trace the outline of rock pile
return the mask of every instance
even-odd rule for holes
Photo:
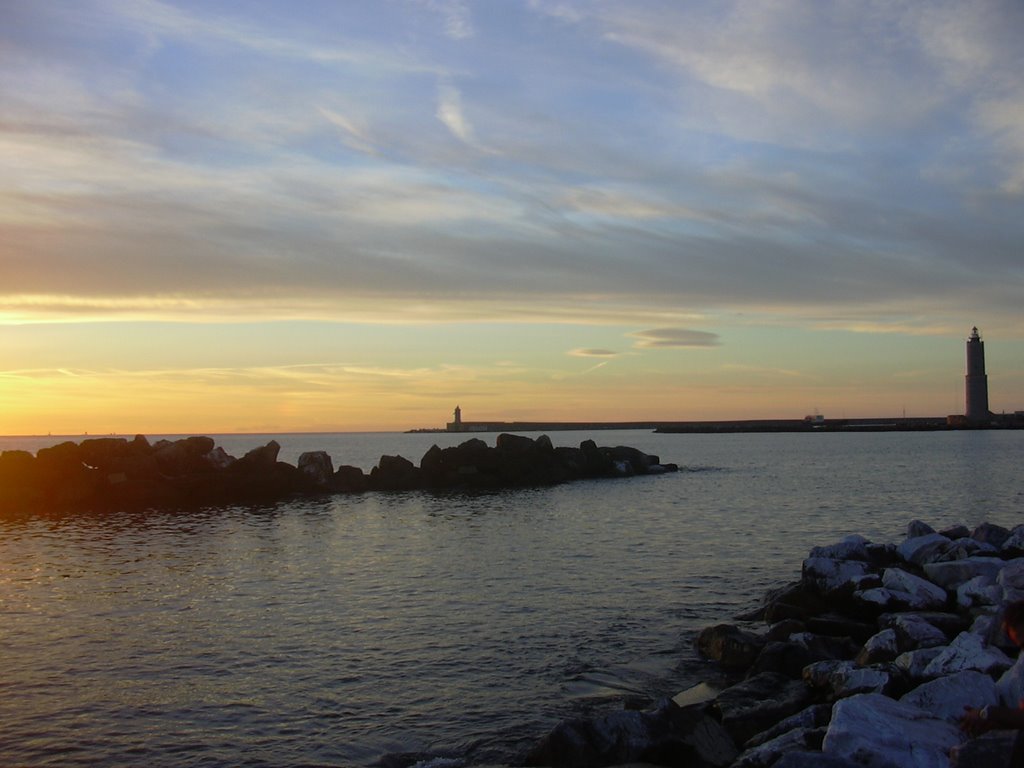
[[[969,741],[956,724],[966,706],[997,705],[1015,707],[1024,696],[1024,661],[1015,665],[1017,650],[999,628],[1003,605],[1024,598],[1024,524],[1012,530],[986,523],[971,531],[961,525],[938,532],[914,520],[901,544],[875,544],[858,535],[812,550],[803,563],[801,579],[767,595],[761,609],[735,623],[705,628],[696,639],[700,652],[734,674],[735,684],[718,691],[705,685],[660,703],[651,712],[623,712],[597,720],[563,722],[527,756],[527,765],[568,767],[616,765],[630,761],[695,768],[852,768],[857,765],[884,768],[1000,768],[1008,764],[1014,733],[994,732]],[[749,628],[757,621],[764,621],[764,630]]]
[[[302,453],[296,466],[278,460],[280,445],[274,440],[237,458],[229,455],[209,437],[197,436],[151,444],[145,437],[87,439],[79,443],[69,441],[37,452],[9,451],[0,452],[0,512],[173,507],[270,501],[297,495],[444,488],[495,488],[554,484],[577,479],[663,473],[677,469],[676,465],[661,463],[659,458],[628,447],[599,448],[591,439],[576,448],[554,447],[547,435],[534,438],[501,433],[494,448],[475,438],[451,448],[430,447],[418,467],[402,456],[383,456],[368,475],[358,467],[342,466],[335,471],[332,458],[323,451]]]

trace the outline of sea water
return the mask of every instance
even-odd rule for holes
[[[1024,522],[1024,432],[861,433],[664,435],[643,431],[551,433],[555,445],[577,445],[584,439],[638,447],[681,466],[675,474],[483,493],[439,492],[372,493],[172,513],[14,515],[0,521],[0,764],[83,766],[369,766],[386,758],[396,764],[445,765],[515,764],[526,749],[563,718],[611,711],[669,695],[715,673],[691,647],[695,631],[756,606],[766,589],[797,578],[808,549],[856,532],[876,541],[898,541],[912,518],[935,525]],[[452,445],[466,436],[439,434],[217,436],[218,443],[235,456],[275,438],[291,463],[305,450],[328,450],[336,463],[371,468],[383,454],[400,454],[417,462],[431,444]],[[0,438],[0,449],[36,449],[59,439]]]

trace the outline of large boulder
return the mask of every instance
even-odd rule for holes
[[[842,560],[825,557],[810,557],[804,560],[802,568],[802,577],[804,582],[809,585],[820,595],[826,597],[843,597],[851,595],[855,591],[881,585],[880,577],[872,565],[862,560]]]
[[[823,726],[818,728],[796,728],[785,732],[761,744],[746,749],[732,765],[731,768],[769,768],[777,763],[782,755],[793,752],[805,752],[809,750],[820,750],[826,730]]]
[[[629,472],[632,474],[646,474],[650,466],[659,464],[659,459],[655,456],[650,456],[639,450],[631,447],[623,446],[616,446],[609,449],[609,454],[614,462],[626,462],[629,466]]]
[[[888,568],[883,572],[882,579],[883,587],[909,595],[908,602],[910,610],[929,610],[942,608],[946,604],[948,596],[944,589],[927,580],[899,568]]]
[[[945,589],[955,591],[964,583],[981,575],[994,579],[1005,566],[1005,562],[997,558],[982,556],[976,556],[954,561],[928,563],[924,565],[924,573],[931,582]]]
[[[1007,562],[1003,568],[996,575],[997,584],[1003,589],[1003,601],[1008,603],[1024,599],[1024,558],[1018,558]]]
[[[153,447],[153,456],[161,473],[170,476],[178,476],[209,472],[213,469],[203,458],[215,448],[215,442],[212,438],[205,436],[192,436],[171,442],[164,440],[157,442]]]
[[[281,446],[276,440],[270,440],[267,444],[251,449],[231,467],[241,473],[254,473],[265,472],[273,470],[277,462]],[[211,439],[210,451],[214,448]]]
[[[419,463],[425,484],[432,487],[478,486],[497,485],[500,467],[503,461],[503,454],[478,438],[473,438],[455,446],[442,449],[435,445],[426,452]]]
[[[995,683],[990,676],[973,670],[966,670],[955,674],[939,678],[920,685],[900,698],[901,702],[920,708],[955,725],[963,715],[965,706],[980,707],[999,704]]]
[[[985,544],[989,544],[996,548],[1001,547],[1011,535],[1010,530],[996,524],[985,522],[976,527],[972,532],[970,537],[976,541]]]
[[[369,478],[369,486],[375,490],[411,490],[421,487],[422,472],[412,462],[399,455],[395,456],[383,455],[380,459],[377,466],[372,469]]]
[[[815,690],[817,694],[831,700],[839,699],[865,693],[887,693],[895,687],[898,677],[895,667],[884,663],[861,667],[854,660],[834,660],[817,662],[809,665],[803,670],[803,678],[808,687]]]
[[[305,452],[300,455],[298,461],[298,468],[302,473],[315,488],[324,489],[330,488],[333,482],[334,471],[332,458],[326,452],[322,451]]]
[[[1003,597],[1003,589],[996,581],[994,576],[987,574],[983,574],[974,577],[960,585],[956,591],[958,607],[965,611],[977,606],[997,606]]]
[[[920,566],[938,559],[948,548],[952,543],[950,539],[938,533],[932,533],[907,539],[897,547],[898,554],[907,562]]]
[[[369,479],[361,468],[348,465],[342,465],[335,471],[332,484],[335,490],[342,492],[355,493],[366,491],[369,486]]]
[[[837,702],[823,744],[823,753],[851,759],[858,765],[880,768],[949,768],[949,750],[964,741],[964,737],[956,726],[921,709],[875,693],[855,695]]]
[[[870,549],[871,542],[866,538],[856,533],[845,537],[837,543],[821,546],[814,546],[810,551],[808,557],[813,558],[824,558],[836,560],[855,560],[870,561]]]
[[[535,446],[534,440],[525,436],[506,433],[501,433],[496,438],[496,450],[512,453],[524,453],[532,451]]]
[[[753,676],[721,692],[714,702],[713,708],[718,714],[723,725],[737,744],[743,744],[756,734],[775,725],[785,718],[797,713],[811,703],[811,690],[802,680],[792,680],[779,673],[765,672]]]
[[[877,663],[894,661],[900,654],[897,634],[894,629],[890,628],[881,631],[867,640],[856,657],[856,664],[866,666]]]
[[[831,605],[809,583],[801,580],[770,591],[765,596],[760,616],[768,623],[773,623],[788,619],[806,620],[827,612]],[[820,630],[814,630],[827,634],[833,634]]]
[[[577,768],[619,765],[632,762],[641,762],[657,765],[688,765],[724,768],[733,762],[738,752],[735,745],[720,724],[698,707],[681,708],[670,700],[665,700],[649,712],[621,711],[595,719],[573,719],[562,722],[527,754],[523,765],[556,768]]]
[[[1010,669],[1006,670],[999,678],[997,682],[997,694],[1002,705],[1016,708],[1024,698],[1024,654],[1022,654]]]
[[[80,507],[89,506],[95,500],[103,485],[105,473],[84,463],[79,445],[69,441],[37,451],[35,467],[39,484],[46,506],[54,508]]]
[[[954,674],[966,670],[974,670],[990,675],[1000,675],[1012,666],[1012,662],[1003,651],[996,647],[985,645],[981,636],[968,632],[962,632],[925,668],[925,676],[932,677]]]
[[[131,453],[132,449],[126,438],[94,438],[83,440],[79,446],[80,461],[93,468],[107,470],[114,468],[117,463]]]
[[[908,613],[901,613],[883,614],[879,619],[879,625],[884,629],[892,629],[896,634],[898,648],[903,651],[947,645],[950,638],[944,631],[928,620],[929,614]]]
[[[863,768],[862,764],[856,763],[844,757],[833,755],[828,755],[821,752],[786,752],[771,768]]]
[[[909,680],[919,682],[929,679],[926,674],[927,667],[936,657],[944,651],[945,647],[923,648],[902,653],[894,660],[894,666]]]
[[[766,644],[763,637],[730,624],[719,624],[704,629],[698,635],[696,642],[699,652],[708,659],[716,661],[725,667],[744,669],[750,666]]]

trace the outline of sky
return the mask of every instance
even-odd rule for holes
[[[991,410],[1024,410],[1024,4],[1017,0],[589,0],[0,0],[0,434],[61,434],[399,430],[442,426],[460,404],[464,420],[608,421],[945,415],[964,412],[965,339],[977,325],[986,343]]]

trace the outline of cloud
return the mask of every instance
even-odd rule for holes
[[[0,185],[0,303],[9,317],[155,316],[191,319],[227,311],[250,316],[501,320],[621,323],[632,328],[682,327],[728,311],[859,324],[939,326],[938,318],[987,308],[1010,322],[1019,317],[1021,196],[1024,185],[1024,98],[1015,67],[1022,14],[1018,3],[934,4],[927,9],[796,2],[677,4],[666,1],[530,4],[470,19],[465,3],[415,2],[392,14],[386,4],[335,4],[314,19],[270,3],[246,17],[152,1],[99,0],[60,14],[45,4],[22,4],[0,32],[1,155],[6,159]],[[445,20],[447,34],[421,22],[435,13]]]
[[[613,358],[619,356],[618,352],[612,350],[599,348],[579,348],[568,351],[568,355],[576,357]]]
[[[628,334],[636,339],[634,346],[644,349],[703,348],[719,346],[719,337],[716,333],[679,328],[657,328]]]
[[[417,0],[427,9],[439,14],[444,20],[445,34],[453,40],[463,40],[473,37],[475,33],[472,22],[469,7],[463,0]]]
[[[342,131],[342,141],[348,146],[361,152],[372,155],[376,153],[376,149],[365,125],[361,124],[350,118],[328,109],[322,107],[318,110],[328,121]]]
[[[472,127],[464,117],[460,91],[450,84],[441,84],[438,89],[438,103],[436,116],[452,134],[465,143],[474,145],[475,141]]]

